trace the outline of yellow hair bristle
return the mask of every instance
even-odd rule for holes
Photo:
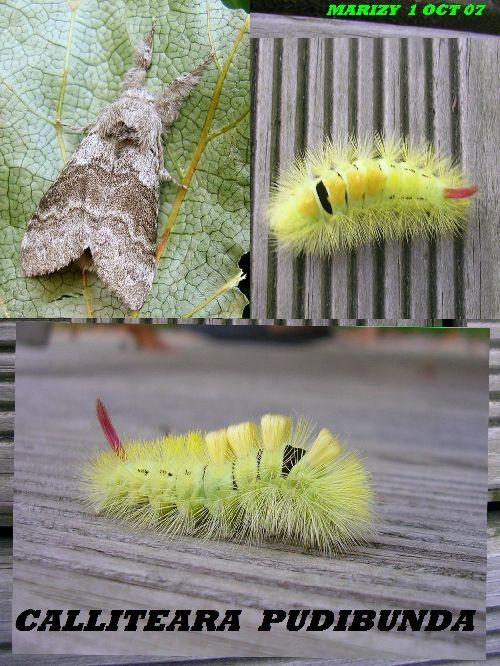
[[[229,448],[229,443],[226,428],[206,433],[205,438],[205,442],[209,459],[216,464],[221,464],[226,461]]]
[[[161,440],[122,442],[113,427],[105,409],[101,403],[99,419],[112,450],[96,455],[84,471],[89,500],[98,512],[173,536],[190,535],[204,538],[254,542],[277,540],[319,550],[325,553],[344,552],[367,540],[371,530],[373,493],[366,468],[355,453],[344,452],[341,443],[325,428],[314,438],[311,423],[300,417],[295,424],[288,416],[268,414],[262,417],[260,424],[245,422],[207,433],[191,432],[181,435],[168,435]]]
[[[326,467],[332,463],[342,452],[342,446],[340,443],[327,428],[321,430],[304,457],[304,461],[313,466],[318,467]]]
[[[238,424],[227,427],[227,437],[231,448],[237,458],[241,458],[249,455],[258,446],[258,430],[257,425],[253,422],[245,422]]]
[[[277,448],[281,445],[289,440],[291,433],[292,425],[292,421],[290,417],[279,415],[264,415],[261,419],[261,432],[262,448],[266,450],[272,450]]]

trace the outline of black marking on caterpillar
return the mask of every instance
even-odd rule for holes
[[[287,444],[284,449],[283,456],[283,462],[281,475],[284,477],[287,477],[294,465],[298,463],[306,453],[305,449],[298,447],[293,447]]]
[[[316,185],[316,190],[321,204],[324,210],[329,214],[333,213],[332,207],[329,201],[328,196],[328,192],[322,180],[320,180]]]

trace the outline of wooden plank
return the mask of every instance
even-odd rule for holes
[[[498,491],[500,488],[500,425],[497,421],[490,422],[488,437],[489,454],[488,471],[488,482],[490,491],[490,500],[499,501],[498,493],[493,493],[493,491]]]
[[[490,348],[491,346],[495,347],[500,346],[500,324],[498,321],[483,319],[484,320],[469,319],[467,326],[474,328],[488,328],[490,335]]]
[[[374,128],[374,70],[375,64],[374,39],[360,39],[357,43],[356,63],[357,69],[356,79],[357,85],[357,114],[355,130],[358,137],[373,137]],[[356,253],[356,294],[357,298],[356,309],[356,316],[363,319],[376,316],[374,299],[376,292],[375,247],[367,245],[360,248]]]
[[[14,404],[14,382],[0,382],[0,408],[5,408],[6,410],[9,406]]]
[[[14,426],[14,407],[15,393],[14,389],[15,361],[16,325],[10,322],[0,322],[0,528],[8,528],[12,526],[13,481],[13,448]],[[1,636],[2,629],[0,625],[0,646],[3,640]],[[4,620],[0,620],[1,625]]]
[[[489,419],[488,442],[488,476],[489,498],[490,502],[500,501],[500,348],[500,323],[486,320],[470,320],[467,325],[472,328],[488,328],[490,335],[489,368]]]
[[[338,142],[344,140],[351,130],[349,118],[352,96],[350,92],[352,84],[346,74],[349,70],[350,50],[353,43],[349,39],[340,38],[332,40],[332,60],[330,64],[332,73],[332,93],[329,105],[330,111],[330,120],[331,132],[333,140]],[[331,258],[331,266],[330,297],[331,301],[330,310],[331,316],[338,319],[356,317],[352,307],[351,284],[350,276],[351,254],[346,252],[340,252]]]
[[[258,44],[252,40],[252,57],[254,64],[253,69],[255,76],[252,92],[252,134],[253,138],[252,159],[252,173],[259,173],[259,182],[254,181],[253,187],[251,239],[252,250],[251,255],[252,266],[251,273],[251,316],[255,318],[267,316],[268,235],[265,215],[268,199],[269,185],[271,181],[271,136],[272,98],[271,92],[274,68],[274,40],[260,40]]]
[[[14,411],[2,411],[0,414],[0,437],[7,435],[13,435],[14,429]]]
[[[10,527],[13,523],[12,515],[13,499],[13,462],[14,452],[12,443],[7,444],[0,442],[0,528]]]
[[[0,349],[11,348],[11,349],[15,347],[16,331],[15,324],[8,322],[0,322]]]
[[[8,452],[9,462],[8,472],[0,474],[0,529],[9,528],[13,526],[13,450]],[[3,444],[0,448],[0,464],[6,464],[6,457]]]
[[[491,72],[500,70],[500,50],[498,40],[460,40],[459,45],[459,106],[462,122],[462,147],[461,160],[465,171],[478,184],[481,194],[473,199],[474,212],[466,239],[466,268],[464,276],[466,317],[500,318],[500,249],[498,241],[500,230],[500,184],[492,166],[498,158],[498,151],[489,135],[489,128],[500,127],[500,111],[496,86],[492,86],[490,76],[483,66],[486,61]],[[471,128],[482,127],[486,133],[480,140],[471,140]]]
[[[384,39],[381,45],[382,51],[377,73],[383,78],[382,89],[385,93],[378,96],[377,103],[382,106],[381,119],[381,131],[388,136],[395,134],[402,127],[402,113],[401,106],[403,102],[401,69],[399,65],[402,53],[403,45],[402,40]],[[383,286],[378,284],[378,289],[381,293],[379,298],[383,301],[383,313],[386,318],[397,318],[401,315],[407,315],[406,306],[403,302],[405,292],[403,283],[404,267],[403,241],[393,241],[385,242],[384,247]]]
[[[412,38],[407,40],[407,49],[403,49],[403,54],[401,65],[404,69],[406,86],[404,90],[407,98],[405,105],[406,116],[402,125],[403,132],[407,132],[410,139],[416,144],[429,140],[428,124],[430,103],[428,94],[430,87],[428,67],[428,60],[429,44],[419,38]],[[409,274],[410,286],[409,293],[411,318],[432,312],[430,283],[432,279],[431,256],[431,247],[429,242],[421,238],[416,238],[404,243],[404,251],[410,262]]]
[[[12,536],[2,536],[0,539],[0,632],[0,647],[9,647],[11,642],[11,610],[12,588]]]
[[[14,374],[15,362],[15,356],[14,352],[7,351],[3,351],[0,355],[0,381],[7,381],[13,378]]]
[[[490,419],[490,423],[500,421],[500,400],[491,400],[490,403],[489,415]],[[500,423],[497,423],[497,425],[500,425]]]
[[[0,584],[2,603],[0,607],[0,662],[15,666],[98,666],[134,664],[175,663],[179,665],[194,662],[207,665],[217,663],[217,666],[234,666],[234,659],[201,659],[185,657],[181,661],[177,658],[153,657],[102,656],[96,657],[51,655],[50,657],[39,655],[31,657],[27,655],[10,655],[10,601],[12,592],[11,581],[12,560],[11,555],[11,540],[3,538],[0,542]],[[490,512],[488,516],[488,584],[489,588],[486,624],[488,635],[496,637],[500,629],[500,611],[496,595],[492,590],[497,588],[500,577],[500,512]],[[393,661],[372,659],[368,660],[328,660],[322,660],[322,666],[357,666],[399,666],[429,663],[421,660],[408,660]],[[317,662],[306,660],[299,660],[287,658],[274,658],[266,660],[274,666],[312,666]],[[263,660],[245,659],[245,663],[249,666],[261,664]],[[480,662],[467,662],[478,666]],[[457,663],[442,661],[443,664]]]
[[[485,555],[487,354],[445,354],[439,345],[429,353],[407,354],[395,335],[383,352],[327,339],[308,346],[220,344],[197,336],[180,345],[179,333],[172,332],[170,353],[152,355],[82,336],[73,341],[55,337],[47,350],[20,348],[16,384],[16,501],[14,614],[24,607],[133,608],[242,608],[252,626],[265,607],[303,608],[304,598],[311,607],[460,608],[478,608],[477,629],[471,634],[408,635],[398,632],[383,636],[354,634],[314,637],[275,633],[263,638],[254,632],[183,637],[182,633],[163,635],[81,635],[13,633],[17,652],[102,653],[119,649],[122,655],[141,653],[211,656],[293,655],[310,660],[315,657],[361,658],[392,659],[404,664],[405,659],[479,657],[484,644],[486,559]],[[179,432],[188,427],[215,427],[272,409],[278,412],[293,410],[307,413],[316,423],[328,425],[365,454],[376,485],[380,518],[373,543],[344,558],[327,558],[278,544],[254,547],[184,538],[164,540],[91,515],[78,497],[78,476],[89,447],[100,446],[102,438],[92,412],[97,392],[107,403],[119,431],[134,436],[156,436],[167,428]]]
[[[492,345],[490,351],[490,372],[495,372],[500,371],[500,348]]]
[[[498,654],[500,649],[500,511],[497,510],[488,512],[488,545],[487,568],[487,651],[491,654]]]
[[[322,38],[335,37],[359,37],[410,38],[416,36],[420,38],[452,38],[465,37],[470,34],[465,31],[412,26],[390,25],[377,22],[367,22],[294,16],[282,16],[263,13],[252,13],[251,36],[255,38],[269,38],[280,37],[284,35],[302,38],[318,37]],[[474,35],[474,39],[486,39],[487,35],[479,33]]]
[[[326,55],[325,40],[311,39],[307,44],[306,117],[306,149],[316,148],[323,142],[325,134],[325,61]],[[324,290],[322,284],[325,261],[319,257],[308,256],[304,260],[303,291],[303,317],[312,319],[324,317],[324,312],[322,307]],[[284,71],[285,76],[290,74]]]
[[[286,658],[255,659],[238,657],[228,658],[214,658],[202,659],[185,657],[181,658],[169,658],[140,656],[129,657],[125,656],[108,657],[104,656],[92,657],[51,655],[51,657],[23,655],[14,655],[0,648],[0,659],[4,657],[3,663],[13,666],[123,666],[130,664],[137,666],[145,666],[149,664],[166,663],[181,666],[188,664],[203,664],[207,666],[262,666],[262,664],[272,664],[276,666],[317,666],[318,660]],[[326,659],[321,661],[321,666],[429,666],[437,663],[432,660],[424,659],[396,661],[392,660],[368,659]],[[462,661],[443,661],[438,662],[444,666],[461,666]],[[467,660],[468,666],[484,666],[484,661]],[[493,659],[488,659],[494,664]]]
[[[489,256],[484,256],[483,248],[488,246],[489,225],[481,224],[480,220],[483,216],[479,210],[480,204],[476,198],[471,202],[475,211],[463,240],[463,274],[464,310],[468,318],[480,317],[482,312],[482,291],[489,292],[490,299],[497,300],[494,286],[490,281],[491,269],[488,265],[490,261]],[[458,118],[461,128],[479,120],[477,103],[466,103],[474,96],[481,95],[483,91],[477,91],[477,87],[483,87],[482,78],[478,70],[483,44],[478,44],[473,50],[469,39],[459,39],[457,43],[458,56],[456,60],[456,70],[454,74],[452,113]],[[475,181],[478,177],[482,179],[489,178],[483,171],[484,165],[482,165],[484,151],[478,151],[477,146],[472,142],[463,139],[463,131],[459,131],[460,153],[459,158],[465,174]],[[459,71],[468,71],[470,76],[462,77],[458,76]],[[495,306],[488,311],[497,312]],[[489,183],[494,189],[497,183]],[[480,186],[484,187],[484,179]],[[484,271],[483,266],[488,267]]]
[[[454,129],[451,122],[452,94],[450,87],[450,74],[453,70],[454,64],[451,55],[452,42],[446,40],[432,40],[432,103],[434,107],[434,112],[432,126],[434,146],[439,153],[443,155],[453,156],[453,133]],[[454,257],[454,239],[450,237],[436,239],[436,263],[435,267],[436,275],[435,295],[436,307],[435,313],[438,318],[451,318],[457,315],[455,302],[456,294],[457,272],[461,268],[456,265]]]
[[[284,167],[292,163],[296,152],[297,116],[297,98],[299,63],[299,42],[295,39],[285,39],[280,41],[281,51],[281,71],[288,72],[296,72],[297,76],[281,76],[280,91],[280,123],[281,131],[279,135],[279,166]],[[295,312],[296,289],[295,278],[295,260],[290,253],[281,249],[276,252],[276,318],[283,319]]]

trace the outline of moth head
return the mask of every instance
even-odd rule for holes
[[[153,99],[138,98],[128,95],[120,100],[110,110],[102,125],[102,132],[107,138],[123,144],[146,148],[155,146],[161,131],[161,122],[153,106]]]
[[[118,120],[115,124],[108,132],[108,136],[111,136],[120,142],[136,144],[140,143],[140,136],[137,128],[123,120]]]

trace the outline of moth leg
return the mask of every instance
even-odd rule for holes
[[[91,129],[93,127],[94,123],[89,123],[83,126],[70,125],[66,123],[61,123],[62,127],[64,127],[65,130],[70,131],[76,133],[84,134],[88,133]]]
[[[196,86],[203,72],[213,60],[214,55],[212,52],[204,61],[190,72],[184,73],[175,79],[161,91],[155,101],[155,105],[163,123],[164,129],[172,125],[178,116],[185,100],[189,96]]]
[[[187,189],[187,186],[181,183],[174,178],[164,166],[160,171],[160,180],[164,182],[172,182],[180,188]]]
[[[122,91],[134,88],[139,88],[144,86],[146,78],[146,73],[151,65],[153,50],[153,39],[157,23],[155,18],[153,18],[150,31],[142,41],[135,46],[135,53],[134,66],[124,75],[122,83]]]

